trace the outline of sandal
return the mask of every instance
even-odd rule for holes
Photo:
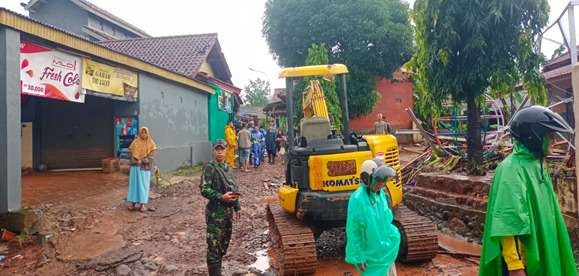
[[[137,209],[141,212],[143,212],[147,211],[147,209],[145,205],[141,205],[139,209]]]
[[[127,207],[129,211],[135,211],[136,209],[134,202],[133,204],[132,204]]]

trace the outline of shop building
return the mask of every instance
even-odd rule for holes
[[[208,97],[206,106],[203,110],[197,109],[192,111],[209,113],[204,129],[196,129],[192,126],[200,126],[198,122],[190,121],[200,117],[190,113],[174,114],[175,118],[164,118],[175,111],[171,110],[158,110],[143,116],[144,124],[150,126],[156,126],[165,137],[156,137],[157,140],[164,141],[169,145],[173,145],[176,153],[185,150],[179,146],[187,136],[198,137],[208,137],[211,142],[217,139],[224,139],[224,128],[228,121],[232,120],[241,103],[241,99],[239,95],[241,90],[233,85],[231,80],[232,76],[223,53],[216,33],[120,40],[101,42],[99,43],[108,48],[131,56],[209,85],[213,92]],[[165,106],[157,99],[142,98],[141,107],[150,111]],[[191,126],[192,132],[179,133],[180,128]],[[175,100],[181,101],[181,97]]]
[[[213,61],[208,61],[211,51],[223,55],[214,42],[196,69],[196,75],[187,74],[152,61],[126,53],[109,45],[100,45],[88,39],[1,8],[0,9],[0,213],[18,210],[21,206],[22,183],[27,179],[22,177],[22,169],[35,171],[54,170],[78,170],[99,168],[103,158],[126,156],[126,148],[136,133],[139,126],[148,126],[160,149],[156,161],[161,170],[171,170],[181,166],[207,161],[211,158],[209,132],[210,123],[209,102],[218,89],[235,92],[235,87],[229,82],[218,79],[221,72],[230,72],[225,62],[222,68]],[[197,75],[202,72],[209,71],[202,78]],[[184,64],[190,61],[180,59]]]

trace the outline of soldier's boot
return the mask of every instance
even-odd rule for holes
[[[221,262],[217,262],[219,263],[208,263],[208,272],[209,276],[222,276],[221,271]]]

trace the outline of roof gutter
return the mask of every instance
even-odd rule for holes
[[[216,92],[219,90],[228,92],[234,95],[235,96],[237,101],[240,105],[243,104],[243,100],[240,95],[241,89],[223,82],[217,79],[210,77],[208,77],[206,82],[213,88],[214,88]]]
[[[27,11],[31,9],[38,1],[39,3],[39,0],[32,0],[28,2],[29,3],[24,6],[25,10],[27,10]]]

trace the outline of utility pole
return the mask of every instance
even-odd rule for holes
[[[572,76],[573,100],[574,120],[574,124],[575,133],[579,128],[579,68],[577,64],[576,32],[575,17],[574,11],[576,5],[579,5],[579,1],[574,0],[569,2],[568,10],[569,32],[569,51],[571,60]],[[579,155],[575,154],[575,165],[576,185],[576,189],[577,203],[576,208],[578,208],[578,217],[579,215],[579,176]],[[579,135],[575,135],[575,146],[579,145]]]

